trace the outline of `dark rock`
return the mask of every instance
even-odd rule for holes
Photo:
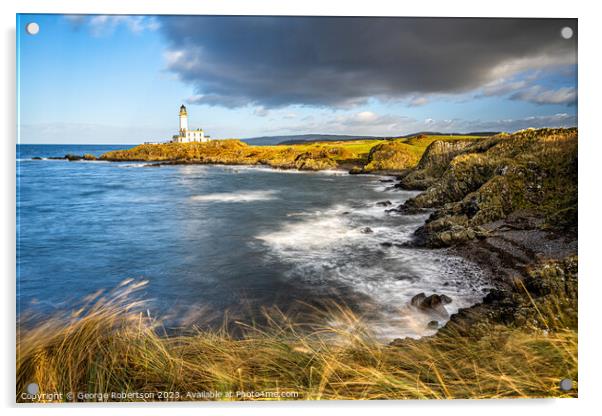
[[[506,290],[498,289],[492,289],[485,297],[483,300],[484,305],[485,304],[491,304],[499,302],[505,299],[509,296],[509,294]]]
[[[35,157],[30,158],[33,160],[42,160],[42,158],[37,156]]]
[[[451,298],[447,297],[446,295],[442,295],[432,294],[424,299],[421,304],[421,307],[425,308],[429,308],[433,309],[439,307],[439,305],[442,305],[447,304],[451,302]]]
[[[452,302],[452,299],[448,296],[444,294],[443,294],[441,295],[440,296],[441,300],[443,304],[448,304]]]
[[[381,179],[380,182],[385,183],[391,183],[395,181],[392,179]]]
[[[392,247],[393,245],[393,243],[389,242],[381,242],[380,245],[384,247]]]
[[[477,214],[479,210],[479,206],[477,200],[478,199],[474,196],[469,199],[469,201],[465,202],[462,207],[463,208],[463,212],[467,215],[468,218],[472,218]]]
[[[397,347],[401,347],[405,345],[406,343],[405,339],[400,338],[396,338],[388,344],[391,346]]]
[[[365,227],[360,230],[361,232],[361,233],[365,234],[369,234],[373,233],[373,230],[369,227]]]
[[[66,154],[64,158],[70,161],[78,161],[83,159],[83,156],[79,155],[70,154]]]
[[[413,297],[412,298],[410,302],[412,306],[420,307],[422,304],[422,303],[426,297],[425,293],[421,292]]]
[[[410,205],[407,204],[403,204],[396,208],[391,209],[384,211],[388,213],[393,212],[403,215],[417,215],[424,214],[428,212],[428,210]]]
[[[408,241],[405,241],[392,244],[396,247],[401,248],[412,248],[421,247],[416,241],[412,240]]]
[[[391,201],[387,200],[385,201],[381,201],[376,203],[376,206],[388,206],[392,205]]]
[[[427,329],[438,329],[439,327],[439,322],[435,320],[431,320],[427,325]]]
[[[349,211],[345,211],[344,213],[343,211],[341,215],[348,215],[351,213]]]
[[[400,275],[395,277],[396,280],[409,281],[414,281],[418,279],[416,276],[404,275]]]
[[[420,293],[414,296],[411,300],[411,305],[416,307],[426,312],[430,312],[446,318],[450,315],[449,314],[443,305],[451,302],[451,298],[444,295],[433,294],[427,297],[424,293]]]

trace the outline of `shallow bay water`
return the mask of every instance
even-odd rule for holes
[[[338,171],[316,172],[281,171],[257,167],[191,165],[148,167],[141,163],[75,162],[60,160],[30,160],[35,156],[44,157],[89,153],[98,154],[121,146],[48,146],[20,145],[17,150],[17,263],[19,312],[32,310],[44,314],[77,306],[82,298],[101,289],[111,289],[127,278],[149,280],[141,295],[148,301],[148,314],[168,317],[172,322],[201,310],[210,322],[220,323],[225,313],[244,321],[258,320],[262,308],[276,307],[286,312],[302,309],[299,305],[318,305],[332,301],[347,305],[363,318],[377,335],[385,339],[433,334],[426,326],[434,317],[407,306],[411,298],[420,292],[446,294],[453,300],[446,307],[451,314],[482,299],[486,284],[480,271],[472,264],[442,251],[394,246],[410,239],[413,231],[425,221],[426,215],[405,216],[388,214],[376,203],[389,200],[395,206],[417,193],[390,189],[389,177],[346,174]]]

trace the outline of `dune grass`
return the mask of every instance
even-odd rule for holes
[[[261,327],[239,324],[243,335],[233,336],[227,325],[215,330],[203,330],[193,327],[181,335],[166,335],[159,321],[146,315],[143,303],[132,300],[145,282],[126,281],[115,291],[90,297],[86,306],[66,316],[56,316],[30,326],[24,320],[18,329],[17,352],[17,401],[32,401],[21,396],[30,382],[40,385],[40,393],[64,393],[61,398],[54,397],[49,401],[149,400],[253,400],[408,399],[507,398],[544,397],[575,397],[577,390],[562,392],[558,386],[562,378],[577,379],[576,305],[567,308],[567,298],[560,296],[549,297],[544,302],[525,296],[534,313],[533,324],[516,327],[483,323],[473,336],[462,336],[449,325],[435,336],[418,340],[407,339],[393,347],[375,338],[361,320],[346,308],[334,305],[326,310],[316,310],[326,325],[295,323],[277,310],[265,311],[267,324]],[[110,397],[111,392],[139,394],[123,398]],[[215,392],[209,399],[202,392]]]

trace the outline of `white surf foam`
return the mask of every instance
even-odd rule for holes
[[[360,230],[348,227],[345,219],[331,215],[318,216],[312,215],[310,219],[298,222],[285,224],[279,230],[272,232],[259,235],[256,238],[263,241],[274,250],[282,253],[287,252],[294,252],[300,255],[304,252],[310,252],[316,250],[322,250],[339,242],[349,242],[361,236]]]
[[[264,190],[260,191],[245,191],[230,193],[214,193],[202,195],[196,195],[191,197],[192,201],[203,202],[218,202],[235,203],[259,201],[264,201],[276,199],[277,192],[272,190]]]
[[[427,328],[429,322],[436,318],[408,305],[411,298],[422,291],[427,295],[435,293],[451,296],[453,302],[445,307],[452,314],[479,301],[483,295],[482,275],[476,267],[460,258],[451,256],[440,251],[410,248],[395,245],[409,240],[413,232],[425,219],[420,217],[390,217],[385,212],[385,207],[375,205],[376,201],[362,201],[352,206],[338,205],[322,211],[290,213],[288,220],[275,230],[258,235],[257,239],[267,246],[276,259],[292,265],[287,277],[293,281],[308,285],[335,287],[342,285],[371,300],[364,307],[377,311],[381,318],[370,322],[371,330],[381,338],[388,339],[399,337],[419,337],[433,334],[436,330]],[[442,326],[447,319],[437,318]]]
[[[214,165],[213,167],[235,173],[239,173],[247,171],[254,171],[259,172],[295,174],[314,175],[344,176],[349,175],[347,171],[334,169],[328,170],[311,171],[295,169],[280,169],[275,167],[251,165]]]

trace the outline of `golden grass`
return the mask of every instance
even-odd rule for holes
[[[18,328],[17,353],[17,401],[31,401],[21,396],[30,382],[40,385],[40,393],[63,393],[64,397],[50,401],[68,400],[66,394],[73,391],[76,401],[98,401],[98,395],[116,392],[155,394],[137,400],[200,400],[199,392],[219,392],[220,396],[213,400],[356,399],[411,399],[575,397],[577,391],[563,392],[558,389],[559,380],[566,377],[577,380],[577,343],[576,320],[564,317],[565,301],[561,299],[537,305],[540,324],[544,322],[545,331],[535,327],[513,328],[500,325],[488,325],[479,331],[485,335],[477,337],[462,337],[452,329],[445,329],[436,336],[419,340],[407,340],[398,346],[389,346],[376,339],[358,318],[346,308],[336,306],[322,311],[315,310],[331,325],[314,325],[295,323],[278,311],[266,312],[267,324],[263,327],[239,325],[244,335],[235,337],[225,328],[210,331],[194,328],[184,335],[165,335],[160,322],[147,316],[142,303],[131,300],[133,293],[145,284],[128,281],[112,293],[91,297],[87,306],[67,317],[53,317],[32,327],[23,324]],[[239,392],[259,392],[257,397],[241,396]],[[77,398],[77,392],[92,394]],[[165,396],[161,392],[178,392]],[[108,396],[102,400],[118,400]],[[134,396],[120,400],[136,400]]]
[[[401,138],[385,140],[328,141],[322,142],[264,146],[253,146],[234,139],[212,141],[204,143],[171,143],[139,145],[131,149],[113,151],[102,154],[101,159],[115,161],[174,161],[212,164],[267,165],[275,168],[288,169],[316,170],[357,167],[370,171],[386,170],[391,171],[407,169],[415,166],[428,145],[436,140],[480,139],[475,136],[420,136],[412,138]],[[384,150],[379,153],[372,152],[378,147]]]

